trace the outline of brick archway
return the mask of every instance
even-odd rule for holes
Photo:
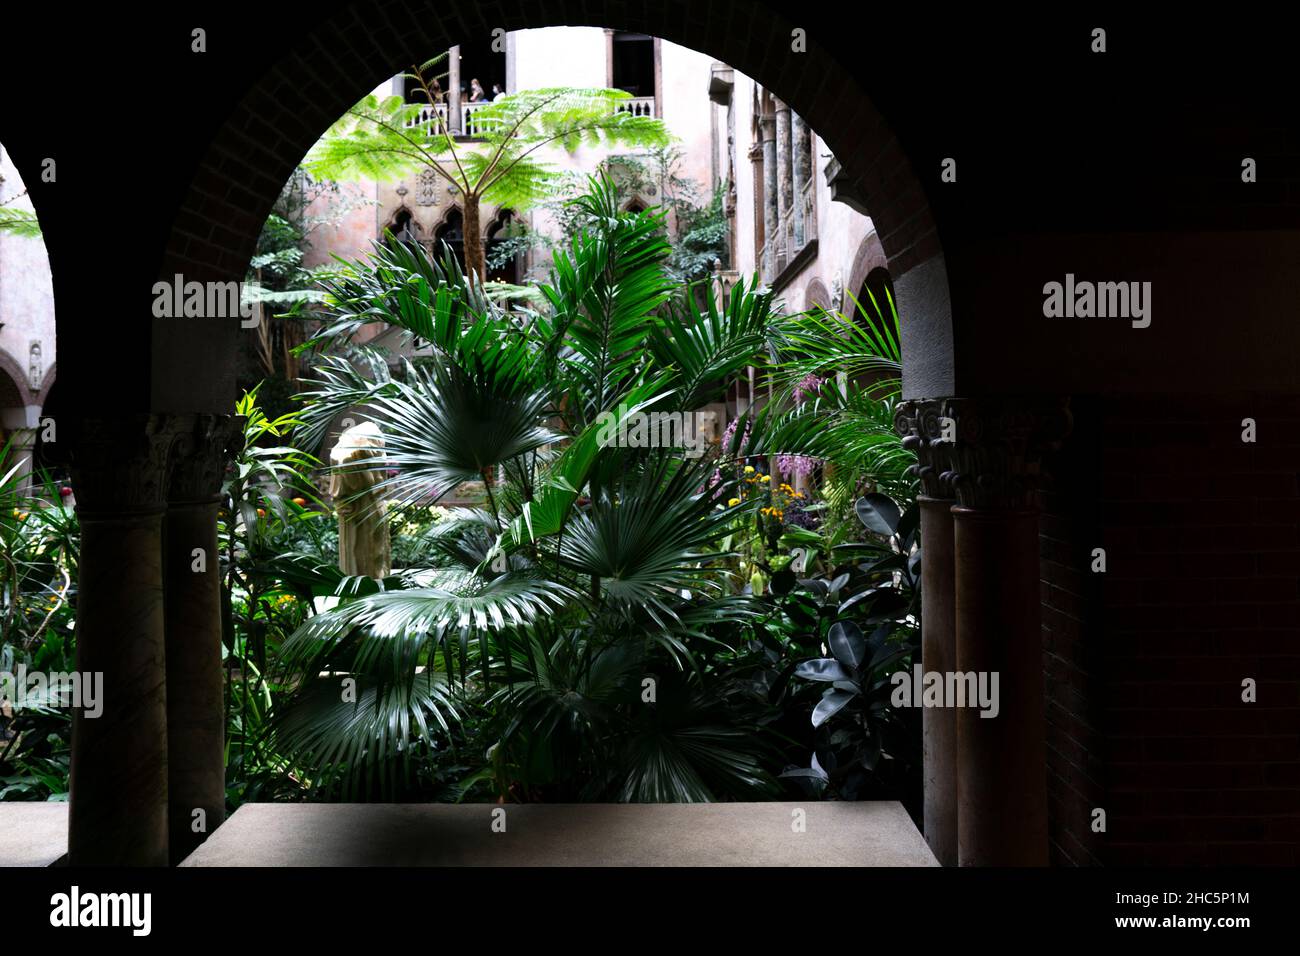
[[[809,35],[806,52],[792,52],[793,27],[765,2],[721,0],[706,7],[677,0],[640,8],[606,0],[545,0],[541,3],[505,0],[491,8],[462,7],[457,23],[448,23],[444,10],[424,2],[401,6],[376,0],[363,0],[312,26],[251,90],[216,135],[183,200],[168,241],[161,274],[204,280],[240,280],[262,225],[284,182],[324,130],[363,94],[405,66],[474,33],[564,25],[612,26],[660,37],[716,57],[754,78],[807,120],[842,163],[836,190],[854,207],[867,209],[875,222],[881,250],[895,278],[933,262],[916,285],[923,307],[899,309],[917,325],[916,339],[928,353],[947,352],[945,359],[926,358],[925,367],[951,367],[952,340],[948,286],[936,224],[924,189],[903,148],[858,81]],[[202,385],[192,376],[175,373],[193,358],[195,341],[178,327],[154,323],[154,409],[225,412],[226,372],[207,349]],[[219,354],[233,354],[235,329],[228,329],[213,346]]]

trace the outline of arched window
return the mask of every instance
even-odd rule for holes
[[[441,260],[443,253],[443,243],[447,244],[463,271],[465,267],[463,217],[461,211],[457,208],[453,208],[434,232],[433,253],[436,260]]]
[[[494,261],[502,243],[511,233],[510,228],[515,222],[514,210],[504,209],[497,214],[489,228],[484,252],[489,265],[488,272],[488,280],[518,284],[517,256],[511,256],[503,263],[493,268],[490,263]]]
[[[406,242],[419,240],[420,228],[411,211],[405,207],[401,207],[396,211],[387,227],[387,232],[391,233],[395,239]]]

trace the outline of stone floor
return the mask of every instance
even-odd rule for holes
[[[938,866],[937,861],[903,807],[895,802],[812,802],[688,805],[653,804],[526,805],[501,808],[490,805],[342,804],[249,804],[242,807],[181,865],[191,866]],[[504,810],[505,832],[494,832],[494,811]],[[803,811],[804,831],[795,832],[796,811]]]
[[[0,867],[44,867],[52,865],[66,854],[68,837],[68,804],[64,802],[0,802]]]

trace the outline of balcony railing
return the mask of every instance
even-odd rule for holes
[[[447,102],[434,105],[423,105],[418,114],[406,123],[406,128],[423,128],[435,135],[444,131],[447,120]],[[475,120],[475,114],[490,102],[461,102],[460,109],[459,135],[469,137],[479,136],[488,131],[489,120]],[[634,116],[655,117],[655,96],[636,97],[620,102],[616,108],[618,112],[627,112]]]
[[[448,103],[442,102],[435,105],[425,105],[421,107],[419,113],[407,122],[406,128],[422,128],[435,135],[446,131]],[[460,106],[460,114],[459,135],[471,137],[481,135],[487,130],[488,120],[475,120],[475,114],[484,107],[488,106],[490,102],[463,102]]]
[[[634,116],[655,117],[655,96],[635,97],[620,103],[617,107],[617,112],[629,112]]]

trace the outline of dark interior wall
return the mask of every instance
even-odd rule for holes
[[[947,257],[954,295],[958,392],[974,394],[1003,391],[1084,393],[1188,391],[1229,392],[1247,389],[1300,389],[1300,321],[1289,320],[1300,304],[1300,229],[1174,232],[992,237],[968,244]],[[1068,273],[1077,280],[1150,283],[1150,326],[1139,329],[1123,318],[1049,318],[1044,315],[1044,283],[1065,281]]]
[[[1102,406],[1099,505],[1109,566],[1102,586],[1097,633],[1104,658],[1107,803],[1110,808],[1106,861],[1115,864],[1300,864],[1300,534],[1300,395],[1257,392],[1213,397],[1190,395],[1107,399]],[[1244,418],[1257,420],[1257,443],[1242,442]],[[1242,680],[1257,681],[1257,702],[1244,703]]]
[[[1106,836],[1093,829],[1094,809],[1107,809],[1105,768],[1106,746],[1102,705],[1105,689],[1099,608],[1106,576],[1093,572],[1093,550],[1104,542],[1096,493],[1102,422],[1101,404],[1095,397],[1075,396],[1071,400],[1072,431],[1068,441],[1044,463],[1052,479],[1043,490],[1039,540],[1044,689],[1046,708],[1046,760],[1050,853],[1053,865],[1091,866],[1106,863]]]

